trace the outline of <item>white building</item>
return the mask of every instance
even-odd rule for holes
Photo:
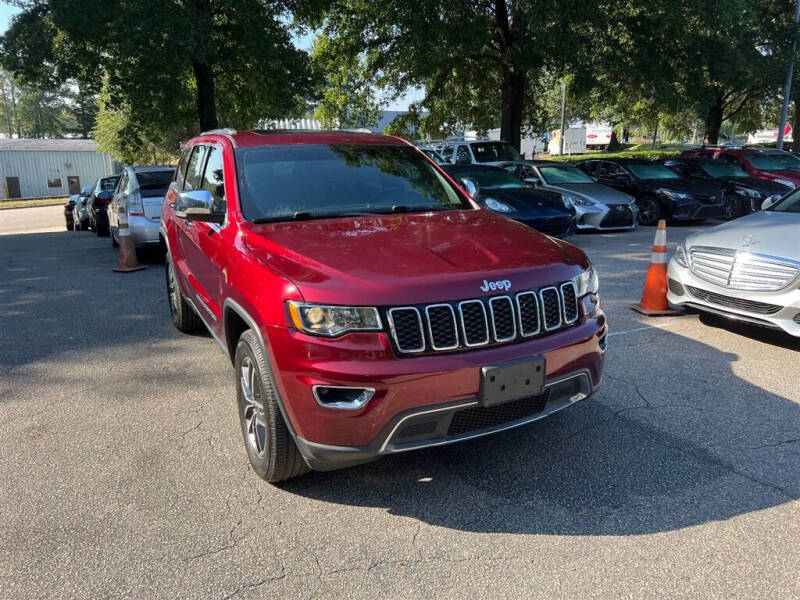
[[[13,139],[5,138],[0,140],[0,199],[64,196],[78,193],[82,188],[95,182],[97,178],[113,173],[114,166],[110,154],[99,152],[95,141],[84,139]]]

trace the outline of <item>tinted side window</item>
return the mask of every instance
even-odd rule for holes
[[[187,148],[183,153],[180,160],[177,170],[176,178],[175,179],[178,189],[182,190],[189,160],[191,153],[192,148]]]
[[[460,145],[457,149],[455,164],[468,164],[472,163],[470,154],[468,148],[464,145]]]
[[[211,146],[208,151],[208,158],[202,183],[202,187],[211,193],[213,200],[215,214],[225,214],[226,210],[226,205],[223,170],[223,159],[221,149]]]
[[[196,146],[192,151],[188,165],[183,189],[187,191],[201,189],[202,185],[202,180],[203,166],[205,154],[205,146]]]
[[[599,176],[601,177],[612,178],[616,177],[623,178],[623,177],[627,178],[627,175],[623,169],[612,163],[603,162],[600,163]]]

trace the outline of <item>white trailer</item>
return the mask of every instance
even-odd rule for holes
[[[586,153],[586,128],[582,127],[565,129],[563,154],[568,155]],[[560,130],[556,130],[551,133],[551,138],[549,144],[549,152],[552,157],[561,154],[560,134]]]

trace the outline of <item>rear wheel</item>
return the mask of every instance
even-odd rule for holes
[[[636,201],[639,208],[639,224],[645,226],[656,226],[662,215],[661,207],[657,199],[651,196],[645,196]]]
[[[296,446],[281,413],[273,377],[265,356],[255,335],[251,330],[246,330],[241,336],[237,345],[234,363],[237,389],[237,400],[241,429],[249,461],[255,472],[266,481],[279,482],[305,474],[310,470]]]
[[[66,230],[69,231],[73,231],[74,229],[74,224],[70,222],[67,222],[66,225]]]
[[[174,325],[179,331],[186,333],[194,333],[200,330],[203,324],[199,317],[183,295],[171,259],[168,255],[165,266],[166,286],[171,317]]]

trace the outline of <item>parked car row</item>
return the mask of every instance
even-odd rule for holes
[[[100,177],[93,186],[88,186],[77,195],[71,197],[65,208],[66,230],[93,230],[98,237],[110,236],[113,247],[117,247],[120,216],[125,215],[134,245],[137,249],[159,245],[159,226],[162,203],[174,174],[174,168],[162,166],[126,167],[121,174]]]

